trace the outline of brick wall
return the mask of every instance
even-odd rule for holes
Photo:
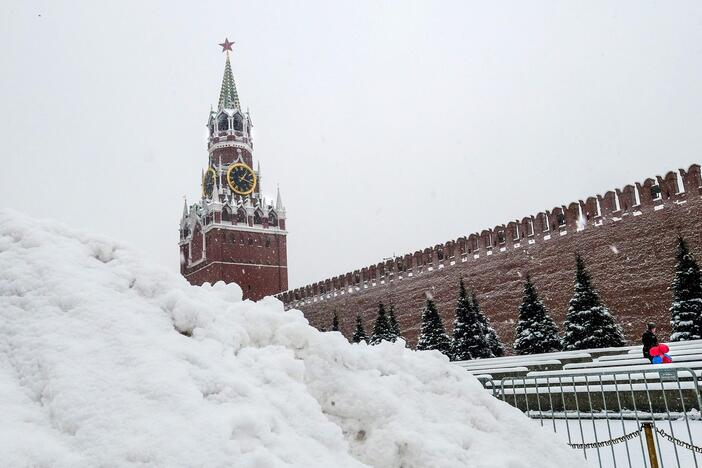
[[[221,280],[227,283],[234,282],[242,287],[245,299],[258,300],[286,289],[288,284],[286,241],[285,236],[272,233],[239,231],[233,229],[213,228],[205,232],[206,257],[203,262],[191,266],[181,263],[181,272],[191,284],[214,283]],[[193,261],[201,258],[202,240],[198,225],[190,245],[193,252]],[[181,247],[187,253],[187,243]]]
[[[675,240],[678,233],[683,235],[698,258],[702,260],[702,182],[699,164],[673,173],[563,206],[441,244],[277,295],[287,306],[301,309],[314,326],[329,328],[333,311],[338,310],[342,332],[348,336],[352,333],[356,314],[361,313],[368,332],[372,326],[378,301],[395,304],[401,328],[413,346],[416,340],[421,310],[427,292],[432,294],[449,330],[452,322],[459,278],[463,277],[476,291],[483,307],[505,344],[511,344],[525,273],[530,272],[544,301],[559,324],[563,321],[572,290],[575,252],[582,254],[605,303],[609,306],[631,341],[638,340],[644,324],[651,320],[659,323],[659,336],[666,337],[670,332],[668,310],[672,296],[668,288],[673,277]]]

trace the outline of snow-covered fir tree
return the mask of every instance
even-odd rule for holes
[[[374,326],[372,335],[369,343],[373,345],[378,344],[382,341],[389,341],[394,342],[396,338],[382,302],[380,302],[378,306],[378,314]]]
[[[625,342],[621,329],[616,323],[612,315],[606,306],[602,304],[598,294],[591,284],[591,278],[585,267],[582,257],[578,254],[576,258],[576,273],[574,287],[574,293],[570,301],[563,328],[562,350],[572,350],[623,346]]]
[[[504,355],[504,347],[499,338],[495,330],[491,326],[487,317],[482,311],[477,298],[475,291],[472,291],[471,298],[472,307],[478,319],[483,327],[484,331],[485,340],[492,355],[488,357],[500,357]]]
[[[555,322],[550,316],[545,306],[538,296],[536,289],[529,275],[527,275],[523,292],[523,301],[519,308],[518,321],[516,327],[515,340],[513,346],[516,354],[520,355],[546,353],[561,350],[560,340]]]
[[[698,339],[702,336],[702,280],[699,266],[690,252],[686,243],[682,237],[678,237],[678,243],[676,251],[676,261],[675,276],[671,286],[673,293],[673,301],[670,308],[672,332],[669,341],[682,341]]]
[[[453,324],[453,335],[451,343],[451,360],[468,360],[474,358],[470,348],[475,346],[476,336],[480,342],[479,348],[483,350],[489,350],[481,327],[472,309],[471,301],[467,294],[463,279],[461,279],[459,285],[459,294],[455,311],[455,318]]]
[[[391,304],[388,311],[388,318],[391,329],[395,338],[391,341],[395,341],[399,338],[402,338],[400,327],[395,315],[395,308],[393,304]]]
[[[331,331],[339,331],[339,325],[338,312],[336,309],[333,314],[332,321]]]
[[[356,324],[352,338],[352,343],[358,343],[362,341],[368,342],[368,338],[364,329],[363,322],[360,314],[357,314],[356,319]]]
[[[423,309],[421,319],[420,333],[417,346],[417,350],[437,350],[448,356],[450,353],[450,341],[445,331],[444,325],[433,300],[429,297],[427,297],[426,305]]]

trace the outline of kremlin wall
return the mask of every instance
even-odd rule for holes
[[[403,334],[413,347],[416,343],[422,310],[427,293],[434,297],[447,329],[451,331],[459,279],[464,278],[468,286],[476,291],[481,305],[509,352],[526,273],[530,273],[545,304],[560,327],[563,321],[572,293],[576,251],[581,253],[605,304],[609,306],[629,341],[638,341],[647,321],[657,322],[659,338],[666,339],[670,332],[668,309],[673,298],[668,288],[673,278],[675,244],[678,233],[685,238],[697,259],[702,260],[702,182],[699,164],[694,164],[686,170],[675,171],[612,191],[530,216],[327,279],[276,295],[289,308],[301,309],[313,326],[329,329],[334,310],[338,311],[341,331],[348,337],[352,335],[356,314],[362,315],[366,332],[371,333],[379,301],[394,305]]]

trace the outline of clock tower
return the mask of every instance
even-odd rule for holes
[[[241,286],[244,299],[256,300],[288,289],[285,214],[279,188],[274,201],[266,199],[262,191],[260,164],[254,170],[253,143],[251,135],[252,122],[249,112],[242,111],[230,63],[230,54],[233,43],[227,40],[221,45],[226,56],[224,72],[217,109],[211,110],[207,121],[208,135],[208,161],[201,177],[201,199],[190,206],[185,202],[180,223],[180,250],[181,272],[191,284],[215,283],[219,281],[234,282]]]

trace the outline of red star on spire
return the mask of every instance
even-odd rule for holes
[[[228,51],[232,51],[232,45],[235,43],[233,42],[228,41],[228,37],[227,39],[226,37],[224,42],[219,44],[222,48],[223,49],[222,52]]]

